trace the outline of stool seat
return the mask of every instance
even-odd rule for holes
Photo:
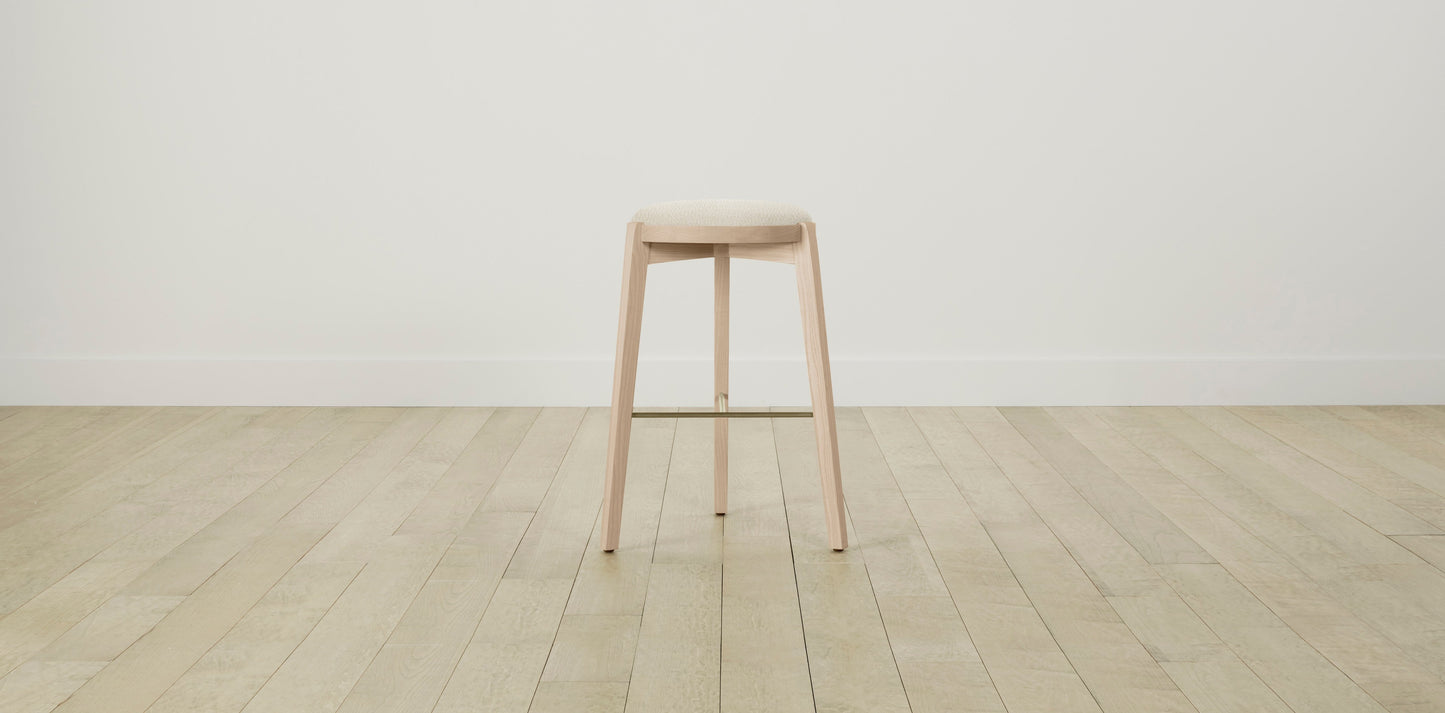
[[[642,208],[633,215],[632,222],[656,225],[714,227],[773,226],[790,225],[812,221],[806,210],[791,204],[764,201],[744,200],[686,200],[658,203]]]

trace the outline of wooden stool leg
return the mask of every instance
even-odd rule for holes
[[[730,261],[727,245],[714,245],[715,267],[715,389],[714,393],[715,409],[725,411],[727,407],[729,360],[729,317]],[[727,512],[728,466],[728,418],[714,418],[714,447],[715,513],[721,515]]]
[[[819,457],[819,470],[822,486],[829,543],[832,549],[841,551],[847,547],[846,523],[840,470],[835,418],[816,237],[815,223],[802,223],[802,238],[796,245],[795,261],[814,421]]]
[[[609,431],[608,452],[602,511],[602,550],[610,552],[616,549],[619,541],[622,509],[630,436],[649,246],[640,240],[639,223],[629,223],[627,232]]]

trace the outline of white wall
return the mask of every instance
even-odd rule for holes
[[[818,220],[838,400],[843,403],[1445,402],[1445,2],[1405,2],[754,2],[88,2],[21,0],[0,8],[0,403],[606,403],[625,220],[642,203],[688,197],[753,197],[803,203]],[[655,267],[649,279],[639,403],[710,404],[710,264],[697,262]],[[794,292],[788,267],[758,263],[734,267],[735,403],[801,403],[806,397]]]

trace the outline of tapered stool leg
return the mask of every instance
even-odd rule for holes
[[[725,411],[727,407],[729,360],[729,317],[730,261],[727,245],[715,245],[714,249],[715,261],[715,381],[714,399],[716,410]],[[714,447],[715,513],[720,515],[727,513],[728,467],[728,418],[714,418]]]
[[[610,421],[604,497],[602,507],[602,549],[609,552],[615,550],[619,542],[622,507],[628,455],[648,257],[648,246],[639,239],[639,223],[629,223],[627,232]]]
[[[815,223],[802,223],[802,238],[796,245],[795,262],[814,421],[819,457],[819,472],[822,486],[829,543],[833,550],[842,550],[848,547],[830,370],[819,267]]]

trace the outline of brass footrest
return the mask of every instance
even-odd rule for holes
[[[812,411],[675,411],[633,410],[632,418],[806,418],[814,416]]]

